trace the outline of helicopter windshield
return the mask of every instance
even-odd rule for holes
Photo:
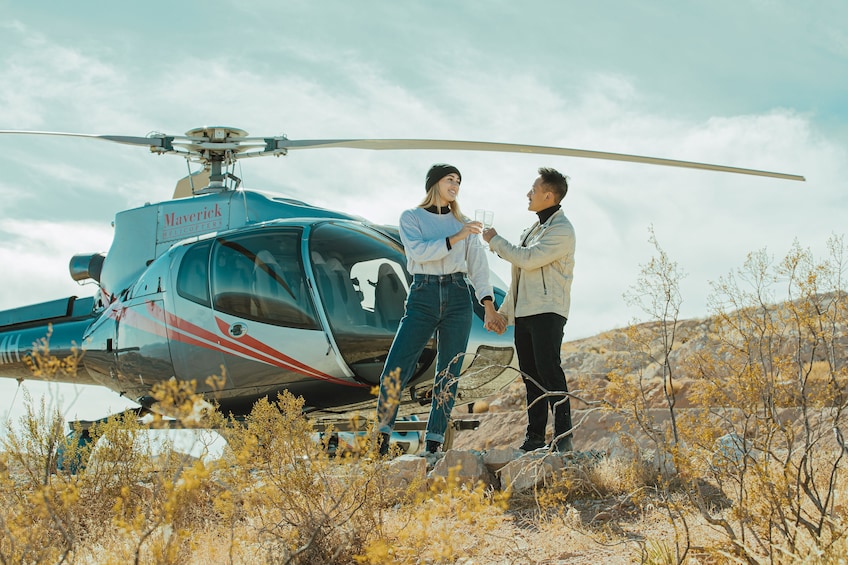
[[[401,246],[383,234],[357,224],[326,222],[315,227],[310,236],[310,256],[313,272],[324,308],[336,343],[343,358],[357,377],[371,383],[379,382],[379,377],[385,357],[403,314],[410,278],[406,270],[406,259]]]
[[[302,231],[298,229],[265,230],[252,234],[222,238],[215,241],[211,259],[212,302],[215,310],[236,316],[275,325],[304,329],[320,329],[304,276],[301,258],[299,253]]]

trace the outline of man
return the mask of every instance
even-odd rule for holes
[[[575,244],[574,228],[559,205],[568,190],[567,179],[553,168],[541,168],[532,188],[527,194],[529,210],[537,214],[539,220],[522,233],[520,245],[512,245],[492,228],[483,231],[483,238],[498,255],[512,264],[510,289],[499,311],[509,325],[514,325],[514,338],[519,364],[526,390],[528,421],[525,440],[520,449],[527,452],[546,446],[545,436],[549,406],[554,416],[554,437],[551,447],[562,452],[572,450],[571,415],[566,383],[561,364],[560,352],[570,305],[570,292],[573,275]]]

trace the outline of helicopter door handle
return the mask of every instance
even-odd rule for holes
[[[240,338],[248,333],[246,324],[239,322],[229,325],[228,331],[229,335],[235,338]]]

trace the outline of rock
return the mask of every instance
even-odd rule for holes
[[[481,400],[474,403],[472,407],[472,413],[476,414],[485,413],[489,411],[489,403],[485,400]]]
[[[510,462],[521,456],[521,451],[515,448],[509,447],[503,448],[496,448],[484,451],[482,454],[483,461],[487,468],[494,472],[498,471]]]
[[[501,468],[499,474],[501,490],[512,489],[513,492],[524,492],[532,490],[538,486],[548,485],[563,468],[563,460],[559,455],[542,452],[531,452],[509,463]]]
[[[386,473],[387,481],[384,486],[388,489],[398,491],[405,491],[412,485],[416,483],[420,484],[422,489],[426,487],[427,462],[424,458],[414,455],[405,454],[388,462],[389,473]]]
[[[481,481],[489,487],[495,483],[493,475],[484,463],[481,454],[471,451],[463,451],[451,449],[436,463],[433,469],[428,475],[429,479],[447,478],[450,474],[461,483],[473,486]]]

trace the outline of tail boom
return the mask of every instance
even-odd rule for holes
[[[99,384],[91,378],[81,364],[72,362],[73,357],[81,358],[84,333],[96,316],[93,310],[93,298],[80,299],[71,297],[0,312],[0,378],[8,378],[66,382],[81,384]],[[57,365],[38,362],[49,357],[65,362]]]

